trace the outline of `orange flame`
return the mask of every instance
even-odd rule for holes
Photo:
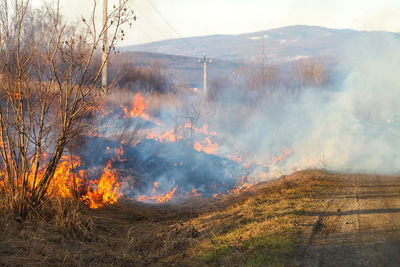
[[[132,102],[130,107],[128,106],[123,108],[123,110],[126,116],[130,118],[139,116],[145,118],[143,119],[147,119],[150,117],[145,113],[144,112],[147,107],[145,100],[142,96],[140,92],[139,92],[135,94],[133,102]]]
[[[170,191],[164,194],[154,194],[155,192],[155,188],[159,187],[158,186],[158,183],[156,182],[152,185],[154,185],[152,194],[150,196],[146,195],[142,195],[137,198],[137,200],[142,202],[145,201],[157,201],[158,203],[162,203],[167,202],[172,199],[177,189],[177,187],[175,187]]]
[[[202,193],[199,193],[196,188],[193,187],[191,192],[187,192],[186,194],[191,197],[197,197],[202,196]]]
[[[195,142],[193,148],[194,146],[194,149],[200,152],[202,151],[208,154],[216,154],[216,150],[218,147],[218,143],[212,143],[212,140],[211,142],[210,137],[206,137],[202,143],[199,142]]]
[[[233,189],[229,190],[228,191],[229,194],[234,193],[236,193],[247,190],[256,184],[256,182],[252,181],[250,176],[242,176],[238,183]]]
[[[62,159],[58,165],[55,172],[52,180],[49,187],[48,195],[53,195],[60,196],[64,198],[72,198],[75,190],[76,193],[82,187],[84,183],[83,176],[83,171],[78,175],[74,173],[74,169],[80,166],[80,158],[67,159],[64,155]],[[29,178],[30,184],[32,184],[34,179],[32,172]],[[37,184],[39,179],[37,178],[36,183]]]
[[[291,155],[293,151],[288,147],[284,146],[282,146],[283,150],[283,152],[279,155],[278,156],[278,157],[272,160],[272,164],[275,164],[284,160],[287,156]]]
[[[115,148],[114,151],[116,154],[116,156],[118,161],[123,162],[127,160],[126,158],[123,158],[124,154],[124,150],[121,144],[119,148]],[[107,146],[108,150],[110,149]],[[121,143],[123,143],[122,141]]]
[[[99,180],[87,182],[87,178],[83,170],[76,172],[76,168],[80,166],[81,162],[79,157],[71,158],[63,156],[55,171],[53,178],[50,183],[46,196],[50,198],[55,197],[71,198],[78,197],[92,208],[98,208],[108,204],[115,204],[121,195],[120,190],[120,183],[118,183],[116,173],[111,170],[111,162],[108,162],[107,166],[104,170],[104,172]],[[27,185],[32,188],[34,182],[36,187],[42,179],[43,171],[38,172],[38,176],[36,180],[34,176],[34,170],[28,176]],[[0,182],[4,187],[4,179]]]
[[[152,195],[153,194],[154,194],[159,185],[159,183],[158,182],[154,182],[153,185]]]
[[[117,180],[116,173],[111,168],[111,161],[109,161],[99,181],[93,182],[92,185],[93,189],[87,191],[87,194],[82,198],[88,201],[90,208],[97,208],[101,207],[105,204],[112,204],[116,203],[121,194],[119,191],[120,187],[120,183]],[[97,185],[97,189],[95,186],[93,185]]]
[[[174,187],[173,190],[172,190],[168,192],[163,196],[158,199],[159,204],[160,203],[163,203],[169,201],[175,193],[177,188],[178,187]]]
[[[176,142],[177,138],[175,134],[173,129],[170,130],[162,134],[159,134],[154,132],[147,135],[146,139],[153,139],[158,141],[162,143],[166,141],[169,142]]]
[[[239,163],[240,163],[244,160],[243,159],[241,156],[237,155],[233,155],[228,158]]]
[[[202,133],[206,135],[210,135],[215,136],[217,135],[217,133],[213,131],[214,132],[209,132],[208,129],[208,124],[204,124],[202,128],[198,128],[194,126],[189,122],[187,122],[184,124],[184,128],[190,128],[194,130],[196,132]]]

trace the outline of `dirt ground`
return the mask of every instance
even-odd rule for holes
[[[348,175],[340,175],[343,185],[337,192],[324,195],[330,202],[327,208],[309,212],[309,216],[317,216],[317,221],[309,231],[309,237],[306,241],[306,245],[301,266],[400,266],[400,177],[396,177],[372,175]]]

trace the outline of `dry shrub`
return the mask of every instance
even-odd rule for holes
[[[1,215],[8,214],[9,214],[11,209],[10,205],[9,205],[6,196],[7,198],[7,195],[3,187],[1,185],[0,188],[0,209]]]
[[[94,223],[90,215],[84,213],[86,208],[79,202],[75,200],[62,198],[58,198],[53,201],[55,205],[52,205],[53,213],[53,220],[58,231],[66,238],[70,238],[91,241],[94,236]]]
[[[68,239],[75,239],[79,240],[92,241],[95,235],[94,232],[94,223],[92,218],[89,213],[89,209],[80,202],[76,200],[63,198],[62,197],[45,200],[42,205],[32,210],[28,217],[24,219],[17,215],[13,210],[11,206],[0,193],[1,224],[13,224],[19,228],[23,229],[25,224],[48,227],[61,234],[62,237]]]

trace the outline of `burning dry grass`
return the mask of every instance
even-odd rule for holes
[[[277,265],[296,264],[296,254],[300,240],[301,225],[310,220],[310,216],[306,216],[304,211],[326,204],[320,193],[334,190],[338,185],[335,176],[321,171],[303,171],[270,183],[260,184],[243,193],[211,198],[192,198],[176,205],[165,204],[153,205],[121,200],[119,204],[93,210],[70,199],[55,198],[42,205],[41,217],[34,214],[24,222],[6,212],[2,213],[0,232],[0,265],[38,265],[43,266],[66,265],[70,266],[123,265],[135,266],[152,265],[176,265],[181,266],[206,265],[213,266],[224,265],[263,266],[267,264]]]

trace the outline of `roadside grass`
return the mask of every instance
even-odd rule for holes
[[[302,241],[300,225],[306,222],[312,222],[316,218],[310,218],[308,212],[328,205],[320,193],[336,190],[338,183],[337,179],[332,175],[320,170],[306,170],[282,179],[274,185],[259,189],[250,197],[243,199],[238,199],[234,205],[222,210],[202,215],[189,222],[203,233],[210,232],[202,237],[190,248],[188,254],[192,255],[194,262],[199,262],[199,266],[260,266],[271,265],[275,266],[296,265],[298,249]]]

